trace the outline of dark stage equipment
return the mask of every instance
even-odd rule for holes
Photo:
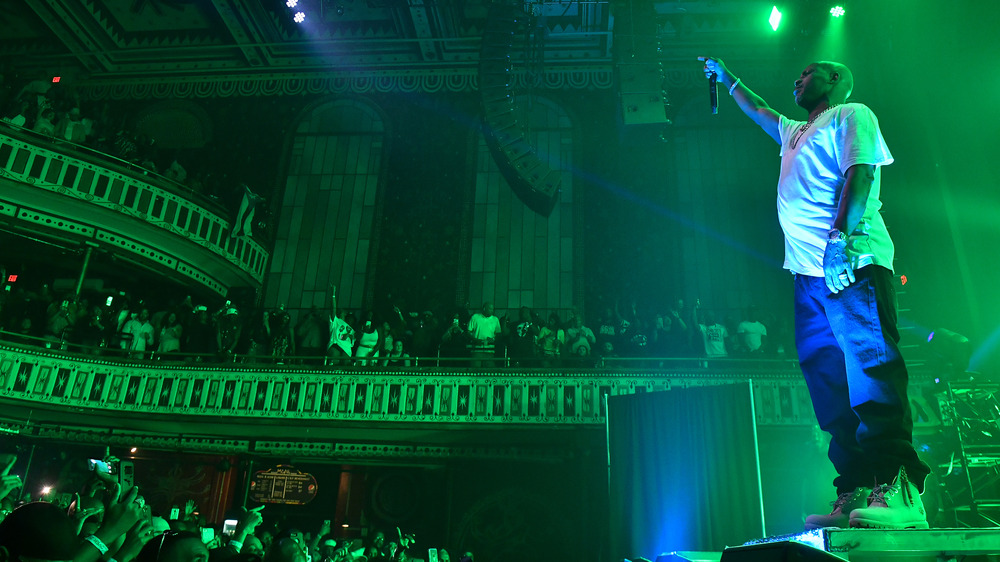
[[[536,153],[529,140],[526,124],[519,122],[512,73],[512,61],[515,39],[523,39],[526,29],[527,14],[515,6],[497,3],[490,8],[481,46],[479,73],[484,138],[501,174],[519,199],[534,212],[547,217],[552,213],[558,200],[561,183],[561,172],[554,169]]]
[[[944,561],[993,562],[1000,553],[1000,529],[936,529],[914,530],[847,529],[828,528],[755,540],[742,546],[727,548],[722,553],[721,562],[822,562],[826,561],[875,562],[939,562]]]
[[[668,122],[665,106],[666,98],[660,41],[658,35],[656,15],[653,2],[637,2],[618,0],[614,5],[615,16],[614,35],[614,58],[620,105],[621,122],[626,125],[663,124]]]
[[[805,544],[794,542],[785,541],[772,543],[752,545],[725,549],[721,558],[721,562],[840,562],[844,560],[832,554]]]
[[[681,552],[674,552],[663,554],[657,557],[655,562],[718,562],[721,554],[713,552],[701,552],[683,551]]]

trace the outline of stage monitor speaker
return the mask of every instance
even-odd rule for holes
[[[723,552],[720,562],[843,562],[842,558],[817,548],[802,543],[786,541],[727,548]]]

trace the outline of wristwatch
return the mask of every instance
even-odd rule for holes
[[[828,232],[828,243],[833,242],[842,242],[847,243],[848,239],[848,235],[842,232],[838,229],[834,228]]]

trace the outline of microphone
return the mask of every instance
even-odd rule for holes
[[[717,74],[713,72],[708,78],[709,90],[709,95],[712,114],[718,114],[718,102],[717,79]]]

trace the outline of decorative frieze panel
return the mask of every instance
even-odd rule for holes
[[[481,374],[441,369],[373,370],[223,366],[167,366],[155,364],[134,365],[63,356],[54,352],[33,352],[0,345],[0,398],[24,403],[63,407],[93,412],[160,414],[196,419],[200,417],[262,418],[278,420],[452,424],[592,425],[605,423],[605,396],[637,393],[754,380],[758,421],[770,424],[813,424],[808,395],[795,370],[756,371],[752,376],[738,372],[724,373],[694,369],[672,372],[658,369],[624,372],[540,372],[497,371]]]
[[[357,71],[350,74],[312,73],[270,73],[247,76],[217,75],[213,76],[140,78],[85,82],[78,87],[82,96],[94,100],[171,99],[180,98],[221,98],[243,96],[280,96],[337,94],[472,92],[478,89],[477,68],[471,67],[427,70],[381,70]],[[609,89],[614,86],[613,67],[609,65],[571,67],[547,67],[544,73],[513,72],[514,85],[516,89],[534,88],[552,90]]]
[[[224,454],[248,454],[289,458],[334,458],[347,461],[423,459],[432,463],[452,459],[558,459],[574,451],[569,435],[582,436],[577,430],[603,431],[606,415],[605,397],[752,381],[755,415],[759,426],[811,426],[816,423],[807,391],[796,366],[789,362],[758,363],[749,370],[705,367],[663,368],[550,372],[503,370],[483,373],[434,368],[386,370],[229,365],[198,365],[178,366],[116,362],[0,343],[0,433],[67,442]],[[941,432],[941,421],[925,398],[934,394],[933,383],[911,380],[910,394],[918,433],[935,434]],[[556,429],[566,447],[552,446],[552,441],[499,443],[491,435],[501,428],[537,436]],[[437,442],[433,436],[449,435],[447,442]]]

